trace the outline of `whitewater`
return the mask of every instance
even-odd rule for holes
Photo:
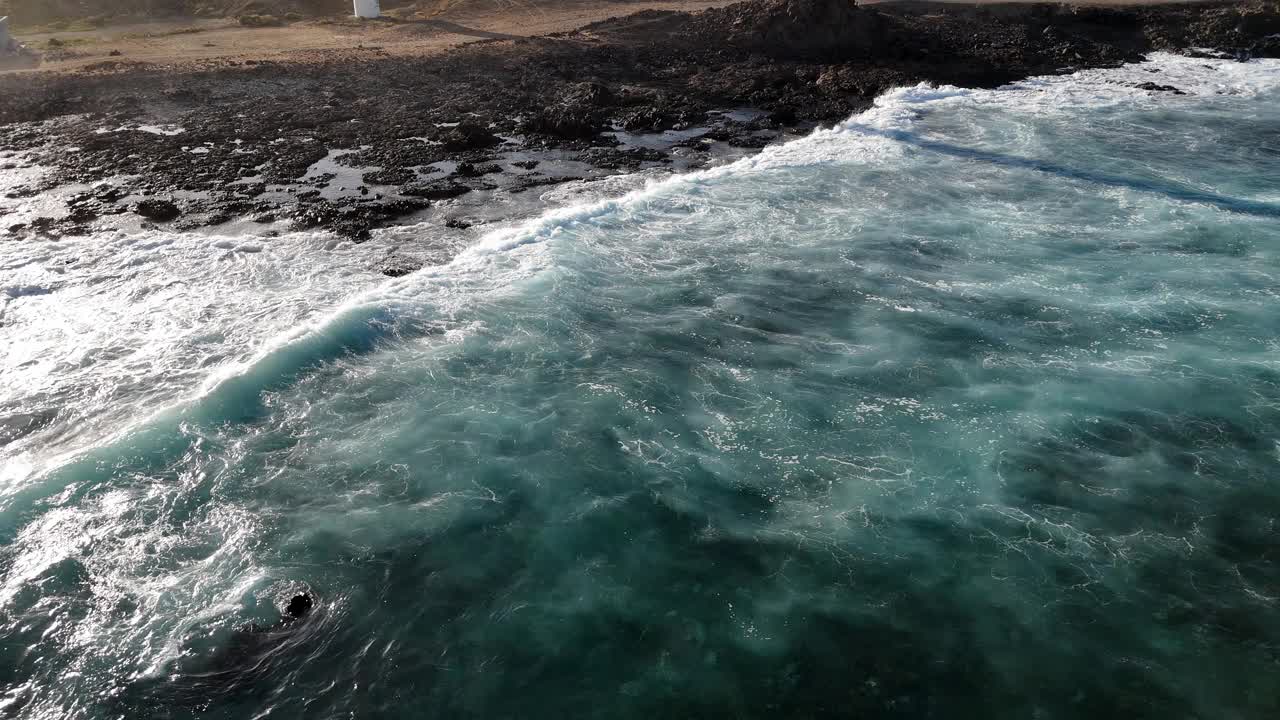
[[[1158,55],[1139,65],[1025,80],[993,91],[920,86],[895,90],[843,124],[717,168],[650,181],[634,177],[533,220],[495,229],[445,263],[392,281],[369,268],[369,253],[433,231],[426,225],[390,229],[359,247],[313,232],[258,239],[143,229],[0,245],[0,715],[24,718],[709,717],[1265,718],[1280,714],[1280,311],[1280,64]],[[286,603],[301,592],[317,599],[305,621],[281,622]],[[1185,94],[1141,90],[1150,81]]]

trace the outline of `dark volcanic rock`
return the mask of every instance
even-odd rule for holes
[[[567,89],[557,104],[533,112],[522,122],[522,129],[527,132],[569,139],[583,139],[592,137],[607,129],[606,111],[616,100],[615,93],[598,83],[580,83]]]
[[[436,180],[411,185],[401,188],[402,194],[412,197],[424,198],[430,200],[442,200],[457,197],[471,191],[471,187],[447,180]]]
[[[746,2],[707,11],[699,20],[699,31],[713,34],[725,33],[730,44],[764,53],[774,57],[828,59],[845,59],[873,56],[885,47],[887,25],[879,12],[859,8],[854,0],[766,0],[762,2]]]
[[[584,178],[567,176],[549,177],[535,172],[517,176],[512,184],[507,188],[507,192],[514,194],[519,194],[534,188],[559,184],[570,181],[582,180]]]
[[[501,172],[501,167],[492,163],[477,165],[469,161],[462,161],[457,166],[454,172],[455,175],[461,177],[478,177],[488,174]]]
[[[1176,95],[1185,95],[1185,92],[1173,86],[1157,84],[1153,82],[1146,82],[1141,84],[1135,85],[1135,88],[1149,91],[1162,92],[1169,92]]]
[[[390,255],[385,258],[378,264],[376,269],[382,274],[393,278],[406,276],[414,272],[423,267],[423,263],[413,259],[398,255]]]
[[[677,122],[667,113],[655,106],[650,106],[635,111],[623,119],[621,126],[629,132],[658,132],[669,128]]]
[[[365,173],[362,177],[363,182],[370,185],[402,185],[410,183],[416,178],[416,174],[410,169],[406,168],[391,168]]]
[[[524,132],[570,139],[583,139],[592,137],[605,129],[602,117],[598,112],[580,107],[558,105],[536,111],[526,118],[521,127]]]
[[[133,207],[133,211],[138,215],[156,222],[165,222],[173,220],[181,215],[181,211],[176,204],[169,200],[150,198],[139,202]]]
[[[501,139],[486,129],[471,121],[463,121],[455,127],[451,128],[438,139],[449,150],[471,150],[496,146],[501,143]]]
[[[325,227],[340,235],[360,242],[368,238],[372,229],[382,226],[395,219],[429,207],[428,201],[410,198],[377,202],[364,200],[354,205],[340,205],[332,201],[324,200],[304,205],[293,212],[292,223],[293,229],[308,229],[318,227]]]
[[[599,168],[624,171],[669,159],[671,152],[612,147],[601,133],[618,125],[635,133],[713,125],[711,137],[755,148],[787,128],[844,120],[889,88],[923,82],[990,88],[1031,75],[1051,74],[1136,60],[1153,51],[1191,52],[1189,48],[1218,48],[1227,59],[1280,55],[1280,1],[1246,0],[1095,8],[1052,4],[972,4],[910,1],[859,6],[848,0],[752,0],[699,13],[650,11],[593,24],[585,32],[513,42],[474,43],[422,57],[328,54],[268,63],[213,59],[165,66],[121,62],[74,73],[0,74],[0,148],[29,152],[32,162],[53,168],[49,181],[4,191],[7,198],[22,198],[70,183],[92,184],[109,177],[142,178],[97,187],[70,209],[77,217],[23,232],[48,232],[116,211],[124,197],[182,190],[207,194],[209,200],[183,200],[190,219],[272,213],[304,227],[325,227],[358,239],[400,213],[488,185],[462,176],[489,174],[502,137],[526,132],[529,149],[559,149]],[[331,178],[302,178],[334,149],[357,149],[336,159],[345,168],[383,168],[364,177],[365,183],[400,187],[412,207],[385,203],[366,187],[339,203],[327,202],[305,184],[325,185]],[[767,124],[731,126],[707,113],[742,106],[769,112]],[[572,178],[510,173],[499,185],[513,192]],[[139,204],[139,215],[158,221],[179,217],[173,201],[155,199]],[[462,164],[455,179],[419,182],[417,169],[448,161]],[[175,137],[138,131],[97,133],[98,128],[144,125],[171,124],[186,130]],[[690,158],[705,144],[695,138],[676,151]],[[196,163],[183,146],[216,148]]]

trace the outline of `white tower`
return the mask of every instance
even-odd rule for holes
[[[368,19],[380,17],[380,5],[379,0],[354,0],[354,13],[355,17]]]
[[[9,33],[8,22],[8,17],[0,17],[0,54],[8,54],[12,48],[13,42]]]

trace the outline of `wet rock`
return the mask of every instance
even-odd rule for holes
[[[53,229],[57,225],[58,221],[54,218],[46,216],[41,216],[32,220],[29,224],[30,229],[37,232],[47,232]]]
[[[836,65],[827,67],[816,79],[814,83],[816,88],[821,92],[828,95],[858,95],[873,96],[879,94],[883,88],[877,85],[867,83],[865,75],[845,65]]]
[[[512,194],[519,194],[533,188],[560,184],[565,182],[582,180],[584,178],[578,177],[550,177],[537,173],[532,173],[517,176],[512,185],[508,186],[507,191]]]
[[[1146,82],[1134,86],[1135,88],[1148,91],[1159,92],[1169,92],[1175,95],[1186,95],[1187,93],[1173,86],[1167,85],[1162,85],[1152,82]]]
[[[475,123],[468,121],[463,121],[443,134],[439,139],[445,148],[453,151],[481,149],[495,146],[501,143],[501,139],[485,128]]]
[[[736,134],[727,141],[729,145],[736,148],[749,149],[761,149],[771,144],[775,138],[770,136],[753,134],[753,133]]]
[[[425,209],[431,205],[427,200],[407,198],[383,201],[372,206],[380,216],[388,218],[401,217],[415,213]]]
[[[326,200],[306,205],[295,210],[291,220],[292,228],[301,230],[322,227],[348,238],[359,242],[368,238],[372,229],[382,226],[395,219],[421,210],[429,206],[429,202],[414,197],[381,202],[365,201],[357,205],[342,205]]]
[[[362,177],[363,182],[369,185],[389,185],[396,186],[411,183],[416,177],[414,171],[408,168],[386,168],[377,171],[366,173]]]
[[[140,216],[156,222],[166,222],[175,219],[181,215],[181,211],[173,201],[155,198],[148,198],[134,205],[133,212]]]
[[[406,276],[418,270],[423,266],[421,262],[402,256],[396,255],[392,255],[385,258],[378,264],[377,269],[382,274],[393,278]]]
[[[4,197],[8,199],[23,199],[33,197],[41,191],[38,187],[30,186],[23,186],[6,192]]]
[[[521,127],[524,132],[551,136],[560,138],[581,139],[593,137],[605,129],[604,123],[598,113],[590,109],[558,105],[535,112],[525,119]]]
[[[292,217],[292,228],[299,230],[304,230],[319,227],[336,221],[341,208],[329,201],[321,201],[315,203],[302,206],[295,210]]]
[[[471,192],[471,187],[447,180],[436,180],[401,187],[401,193],[407,196],[422,198],[430,200],[443,200],[457,197]]]
[[[101,202],[113,202],[123,197],[127,194],[126,190],[120,187],[106,184],[103,184],[93,189],[91,193],[93,197]]]
[[[579,158],[581,161],[589,163],[597,167],[609,169],[638,169],[646,162],[658,162],[666,157],[664,152],[652,148],[638,147],[625,148],[621,147],[611,148],[592,148],[582,153]]]
[[[656,107],[650,106],[635,111],[622,119],[621,126],[629,132],[637,133],[644,132],[658,132],[668,128],[675,124],[675,120],[667,113]]]
[[[477,165],[469,161],[461,161],[457,166],[453,174],[460,177],[479,177],[487,174],[498,173],[502,171],[501,167],[493,163]]]
[[[564,94],[564,101],[568,104],[600,106],[610,105],[617,101],[617,96],[609,86],[598,82],[583,82],[575,85]]]
[[[775,108],[770,115],[770,122],[776,126],[781,127],[794,125],[798,121],[796,110],[793,106],[785,105]]]
[[[290,620],[299,620],[305,618],[312,610],[316,603],[315,599],[310,592],[302,592],[294,595],[285,607],[284,616]]]
[[[614,93],[598,83],[581,83],[569,88],[554,105],[533,112],[525,118],[521,128],[526,132],[568,139],[583,139],[593,137],[608,128],[605,122],[605,109],[615,101]]]
[[[1280,34],[1280,13],[1273,9],[1269,12],[1260,7],[1243,9],[1234,29],[1237,34],[1244,37],[1259,37],[1270,38]]]
[[[80,205],[73,208],[67,217],[69,221],[81,224],[91,222],[99,217],[99,212],[93,205]]]

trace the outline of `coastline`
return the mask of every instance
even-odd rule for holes
[[[50,116],[0,127],[29,146],[0,145],[0,461],[0,630],[9,683],[0,700],[6,717],[619,717],[902,718],[1267,717],[1277,695],[1267,667],[1280,663],[1275,464],[1280,412],[1276,287],[1280,285],[1280,59],[1250,59],[1274,26],[1208,11],[1209,30],[1066,20],[974,38],[969,23],[920,5],[916,36],[861,15],[833,23],[820,0],[749,4],[703,16],[619,18],[562,38],[477,44],[435,59],[164,70],[133,67],[63,82],[46,73]],[[1002,84],[998,73],[1056,59],[1059,36],[1099,65],[1069,73],[1070,64]],[[1103,68],[1107,58],[1159,43],[1183,49]],[[978,76],[960,84],[912,83],[908,72]]]
[[[538,195],[560,184],[634,172],[696,169],[731,159],[866,109],[883,90],[923,82],[983,88],[1021,79],[1134,62],[1153,51],[1196,52],[1208,47],[1239,58],[1280,56],[1280,3],[1252,1],[1110,7],[1035,4],[983,5],[908,1],[855,7],[838,0],[772,0],[687,12],[652,9],[543,37],[481,40],[428,56],[400,57],[364,50],[293,61],[226,60],[165,67],[122,60],[70,73],[30,72],[0,76],[0,145],[9,151],[4,168],[47,167],[42,178],[6,191],[0,210],[49,193],[61,207],[0,226],[0,237],[13,241],[32,234],[72,237],[139,222],[188,231],[240,223],[246,235],[319,228],[359,243],[375,228],[423,220],[456,232],[543,211]],[[448,246],[379,260],[393,277],[452,257]],[[1179,92],[1155,76],[1141,87],[1151,92]]]

